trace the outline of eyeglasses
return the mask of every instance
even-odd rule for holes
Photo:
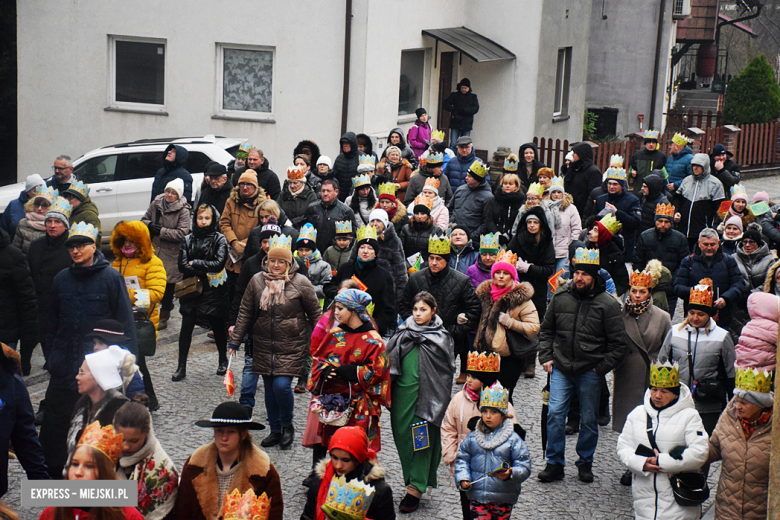
[[[750,244],[757,245],[757,243],[755,240],[749,239],[743,239],[742,242],[744,244]]]
[[[56,172],[57,171],[64,171],[69,169],[73,167],[72,166],[62,167],[52,166],[52,170]]]
[[[70,251],[77,250],[81,251],[87,246],[92,244],[88,243],[83,242],[85,243],[81,243],[71,244],[67,245],[67,249]]]
[[[254,185],[250,183],[240,183],[237,185],[241,188],[250,187],[254,187]]]

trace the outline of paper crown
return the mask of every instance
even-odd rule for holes
[[[66,218],[70,218],[73,209],[69,202],[65,198],[61,197],[56,197],[53,201],[47,212],[47,213],[52,212],[63,214]]]
[[[424,190],[427,188],[434,188],[438,193],[438,190],[440,186],[440,180],[434,177],[430,177],[426,179],[423,189]]]
[[[548,189],[553,190],[553,188],[560,188],[560,191],[565,191],[564,184],[564,178],[561,176],[557,176],[552,178],[550,188]]]
[[[672,138],[672,142],[677,145],[684,146],[688,144],[688,138],[684,135],[680,133],[675,133],[673,137]]]
[[[351,234],[353,231],[352,225],[352,221],[347,220],[345,221],[336,221],[335,225],[336,227],[336,234]]]
[[[414,198],[413,207],[413,213],[418,206],[423,206],[428,209],[429,214],[433,207],[433,201],[424,195],[421,194]]]
[[[505,158],[504,165],[504,170],[508,172],[513,172],[517,171],[519,162],[517,154],[510,154]]]
[[[500,355],[495,352],[483,352],[471,351],[468,353],[467,364],[467,371],[496,373],[500,372]]]
[[[698,305],[708,307],[712,307],[713,303],[713,283],[711,279],[707,278],[701,280],[697,286],[691,287],[689,299],[689,305]]]
[[[735,387],[742,390],[760,393],[770,393],[772,386],[772,373],[765,370],[761,371],[752,367],[743,367],[737,366],[736,370]]]
[[[659,131],[655,130],[648,130],[644,132],[643,136],[645,140],[657,140],[659,136]]]
[[[317,231],[311,223],[307,223],[301,227],[299,235],[296,242],[303,240],[308,240],[316,242]]]
[[[74,191],[82,195],[85,199],[89,194],[90,190],[89,185],[77,180],[77,181],[71,183],[69,187],[66,191]]]
[[[517,254],[513,253],[509,250],[504,250],[499,253],[496,260],[496,263],[501,262],[507,263],[513,266],[517,265],[517,258],[518,258]]]
[[[618,168],[610,167],[607,171],[607,180],[626,181],[627,175],[626,177],[626,172],[623,168]]]
[[[633,287],[651,288],[654,284],[652,275],[646,271],[638,272],[640,271],[632,271],[630,278],[630,286]]]
[[[84,430],[77,446],[89,446],[96,449],[105,455],[111,460],[113,464],[116,464],[120,457],[122,452],[123,440],[123,435],[115,433],[113,426],[109,425],[101,428],[99,421],[94,421]]]
[[[57,190],[52,187],[50,187],[43,185],[38,185],[36,191],[35,198],[40,196],[48,198],[52,200],[56,198],[59,194]]]
[[[433,234],[429,237],[428,248],[428,252],[431,254],[442,255],[446,255],[450,254],[451,248],[451,240],[449,236],[445,235],[437,235]]]
[[[379,196],[387,194],[387,195],[391,195],[395,196],[395,183],[389,182],[387,183],[383,183],[379,185],[378,190],[378,194]]]
[[[470,165],[468,172],[471,174],[475,175],[480,178],[484,178],[487,173],[487,168],[481,160],[477,159]]]
[[[732,197],[736,194],[742,194],[746,196],[744,197],[747,197],[747,193],[745,188],[742,184],[737,184],[732,186],[730,190],[730,194]]]
[[[237,487],[231,492],[225,493],[224,502],[224,511],[223,520],[267,520],[270,512],[270,500],[264,492],[259,497],[255,495],[254,491],[251,487],[242,495]]]
[[[372,155],[366,154],[362,154],[359,158],[359,165],[361,165],[366,166],[366,165],[370,166],[375,167],[376,160],[374,156]]]
[[[599,222],[604,228],[614,236],[619,232],[623,225],[616,219],[612,213],[609,213],[602,218]]]
[[[445,135],[444,131],[438,130],[433,130],[431,134],[431,139],[439,139],[437,140],[443,141],[445,137]]]
[[[91,224],[84,222],[80,222],[72,225],[68,237],[70,238],[76,236],[84,236],[90,238],[93,242],[97,243],[98,234],[99,234],[98,230]]]
[[[365,240],[377,240],[377,232],[375,227],[371,226],[363,226],[358,229],[357,234],[357,241],[359,242]]]
[[[497,254],[500,247],[499,244],[499,233],[489,233],[491,234],[480,235],[480,244],[479,249],[480,253],[485,252],[491,252]]]
[[[541,198],[543,196],[544,192],[544,187],[540,184],[535,182],[530,184],[527,191],[526,195],[533,194],[534,194]]]
[[[479,403],[479,408],[487,407],[499,409],[505,413],[508,408],[508,391],[502,386],[500,382],[497,381],[488,388],[484,388],[482,391]]]
[[[287,168],[287,179],[290,181],[302,181],[305,177],[305,171],[301,168],[297,166],[292,166]]]
[[[269,250],[274,249],[283,249],[292,250],[292,238],[284,234],[270,237],[269,242]]]
[[[675,207],[670,204],[659,203],[656,207],[655,214],[657,216],[661,216],[666,217],[670,219],[674,218]]]
[[[444,163],[444,153],[429,153],[427,157],[427,166],[436,166],[440,165]]]
[[[650,386],[658,388],[675,388],[680,386],[679,371],[679,367],[678,363],[671,364],[667,361],[666,363],[662,364],[656,361],[650,366]]]
[[[370,185],[370,177],[366,174],[358,175],[352,178],[353,188],[357,189],[364,186]]]
[[[623,168],[624,161],[623,157],[617,154],[613,154],[610,158],[609,166],[611,167],[618,168]]]
[[[599,249],[588,249],[580,247],[576,249],[575,256],[574,264],[589,264],[598,266],[600,265],[599,254]]]
[[[321,507],[328,517],[341,520],[342,519],[358,520],[365,518],[370,505],[374,497],[375,487],[357,479],[354,479],[347,482],[344,476],[338,477],[334,476],[330,483],[324,504]]]
[[[244,142],[239,145],[238,152],[248,153],[253,147],[252,145],[246,142]]]

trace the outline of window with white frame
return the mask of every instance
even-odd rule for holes
[[[554,110],[553,115],[562,117],[568,115],[568,108],[571,68],[572,46],[558,49],[555,89]]]
[[[128,37],[110,36],[110,76],[109,103],[112,108],[145,109],[156,111],[163,111],[165,104],[165,69],[166,39],[147,39]]]
[[[426,51],[424,50],[412,50],[402,51],[400,76],[398,112],[399,116],[414,114],[415,110],[423,106],[423,99],[425,72]]]
[[[261,118],[273,114],[273,93],[274,49],[266,47],[218,44],[217,91],[217,111],[218,115],[255,118]]]

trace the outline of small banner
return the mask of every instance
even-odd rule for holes
[[[411,425],[411,429],[414,451],[420,451],[430,447],[430,442],[428,430],[428,421],[423,421]]]
[[[564,268],[561,268],[548,279],[548,283],[551,287],[554,292],[557,288],[557,281],[560,276],[564,274],[565,270]]]
[[[770,211],[770,209],[766,201],[761,201],[754,204],[749,207],[754,216],[759,216],[764,214]]]
[[[367,286],[356,276],[354,274],[351,278],[351,280],[352,280],[358,284],[360,290],[365,292],[367,290]]]
[[[501,466],[495,469],[488,473],[488,475],[493,476],[497,476],[497,474],[506,470],[510,469],[510,466],[508,462],[504,461],[505,462],[502,462]]]
[[[726,200],[721,203],[721,204],[718,210],[718,213],[723,213],[727,212],[730,208],[732,204],[732,200]]]

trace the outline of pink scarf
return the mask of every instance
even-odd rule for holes
[[[45,215],[41,215],[33,211],[34,212],[27,212],[26,215],[28,225],[32,228],[39,231],[46,231],[45,222]]]
[[[464,384],[464,392],[467,397],[472,401],[478,403],[480,398],[480,394],[469,388],[468,384]]]
[[[513,282],[513,283],[503,288],[498,288],[494,282],[491,282],[491,297],[494,302],[498,301],[502,296],[513,290],[517,282]]]

